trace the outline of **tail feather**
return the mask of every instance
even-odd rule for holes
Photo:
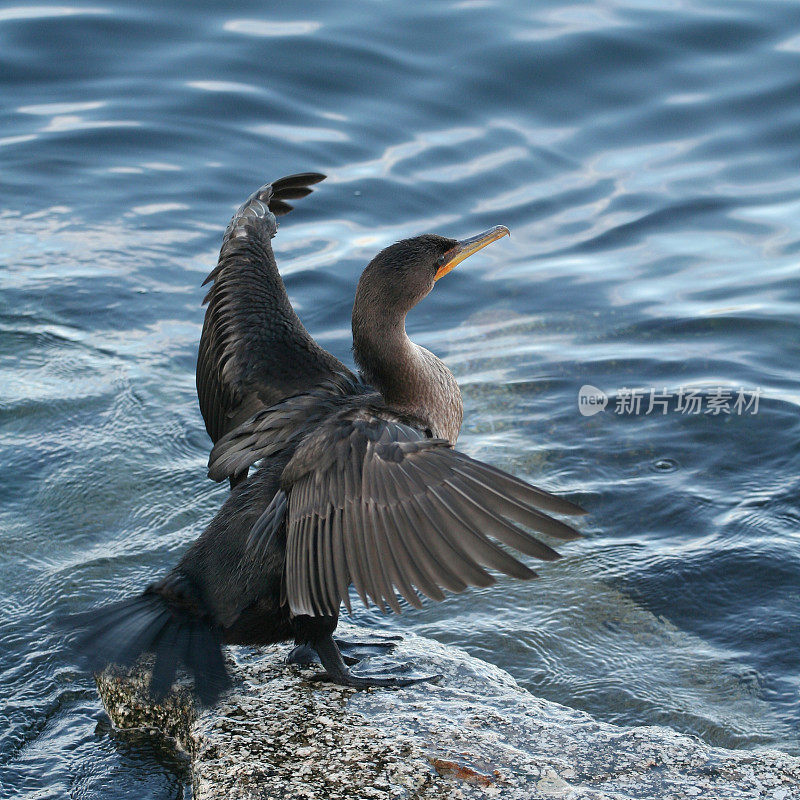
[[[157,700],[161,700],[169,691],[175,680],[179,662],[185,661],[187,649],[186,645],[188,640],[188,626],[182,626],[174,622],[169,622],[164,627],[154,646],[155,659],[150,684],[150,690],[153,697]]]
[[[218,631],[207,626],[197,625],[193,645],[188,652],[187,666],[194,679],[195,688],[199,698],[203,704],[210,705],[214,703],[217,696],[229,688],[231,684],[221,649],[221,638]]]
[[[131,667],[143,652],[152,652],[154,644],[169,621],[169,609],[159,609],[146,614],[141,614],[120,627],[109,630],[104,637],[102,655],[109,661],[125,667]]]
[[[85,640],[87,645],[100,639],[109,629],[122,624],[127,620],[142,613],[144,605],[155,604],[155,600],[148,597],[146,602],[134,604],[128,599],[104,606],[101,610],[96,609],[69,616],[69,622],[72,627],[83,631],[81,637]]]
[[[138,596],[83,614],[75,615],[68,620],[69,627],[79,629],[70,642],[77,660],[91,672],[98,672],[111,663],[129,668],[143,653],[152,653],[155,657],[149,691],[156,700],[163,698],[173,685],[179,667],[184,667],[193,679],[195,693],[203,704],[212,705],[231,684],[221,650],[221,638],[205,616],[201,615],[196,607],[175,602],[174,585],[170,599],[152,589]]]
[[[84,628],[75,639],[75,645],[84,656],[83,660],[92,671],[98,671],[111,662],[124,666],[130,666],[141,653],[147,651],[147,646],[161,630],[169,616],[169,611],[153,598],[142,597],[120,603],[93,611],[90,619],[83,622],[76,621],[72,624]]]

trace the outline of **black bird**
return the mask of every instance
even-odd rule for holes
[[[361,373],[357,375],[315,343],[291,308],[270,244],[277,230],[276,217],[292,210],[287,200],[305,197],[324,175],[305,172],[263,186],[238,209],[225,233],[218,264],[206,280],[211,282],[197,368],[199,404],[214,446],[209,461],[210,478],[231,481],[232,492],[217,515],[169,574],[140,595],[83,615],[78,641],[95,670],[110,662],[129,664],[143,652],[156,653],[151,687],[156,697],[169,689],[181,664],[193,675],[196,691],[203,702],[212,702],[228,684],[220,643],[262,644],[295,640],[291,661],[302,662],[316,654],[332,681],[355,687],[405,685],[420,679],[352,674],[333,636],[342,601],[350,611],[349,588],[352,584],[363,602],[400,613],[402,599],[419,608],[422,595],[440,602],[445,594],[496,582],[486,567],[526,580],[536,574],[500,545],[506,545],[538,559],[555,560],[560,555],[527,532],[531,529],[566,541],[579,535],[573,528],[542,513],[581,514],[583,509],[453,449],[462,421],[462,398],[455,377],[435,355],[410,341],[405,330],[405,315],[459,262],[509,232],[502,225],[463,241],[427,234],[400,241],[381,251],[362,272],[352,313],[353,352]]]

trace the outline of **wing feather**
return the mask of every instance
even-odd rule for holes
[[[368,585],[362,573],[368,569],[361,543],[360,533],[362,524],[358,517],[360,505],[357,500],[346,499],[343,512],[342,527],[345,544],[348,569],[351,576],[353,585],[363,604],[368,607],[367,594],[369,590]]]
[[[495,486],[508,496],[523,504],[560,514],[571,515],[583,515],[587,512],[579,506],[569,501],[533,486],[491,465],[477,461],[461,453],[456,453],[456,459],[462,468],[474,475],[476,480],[485,482],[491,479],[491,485]]]
[[[349,606],[348,589],[351,582],[364,603],[374,602],[381,611],[401,611],[398,594],[418,608],[421,604],[419,592],[434,600],[444,599],[444,589],[459,592],[470,586],[489,586],[497,580],[489,568],[524,580],[537,574],[503,546],[542,560],[556,560],[560,554],[528,532],[530,528],[564,540],[580,536],[576,530],[536,509],[533,504],[574,514],[578,507],[456,451],[444,440],[430,439],[392,414],[360,406],[329,417],[299,443],[281,478],[282,491],[290,495],[286,576],[287,598],[293,614],[329,615],[337,613],[341,600]]]
[[[407,551],[402,536],[398,534],[392,524],[388,506],[380,507],[376,505],[376,512],[380,521],[382,537],[380,541],[385,545],[382,555],[390,573],[392,582],[406,601],[418,609],[422,609],[422,603],[412,584],[417,574],[413,567],[413,561],[409,559]],[[392,605],[393,610],[400,614],[399,605]],[[389,600],[391,605],[391,596]]]
[[[433,559],[431,552],[418,537],[402,503],[387,506],[386,512],[391,520],[391,525],[395,530],[404,532],[395,537],[401,550],[398,558],[409,579],[421,592],[434,601],[442,601],[446,597],[437,584],[437,575],[427,566]],[[456,591],[463,591],[467,585],[457,582],[454,575],[440,566],[439,580],[446,589],[456,585]],[[408,598],[412,605],[417,605]]]
[[[349,596],[349,586],[352,580],[347,563],[346,541],[349,537],[343,537],[342,518],[342,509],[335,507],[333,513],[331,536],[331,548],[335,564],[336,584],[333,594],[334,598],[338,597],[342,599],[348,612],[352,613]]]
[[[321,576],[320,589],[324,607],[340,606],[335,596],[336,580],[333,556],[330,546],[331,520],[333,509],[328,505],[325,515],[321,520],[318,534],[319,538],[316,554],[318,574]]]
[[[371,533],[371,537],[376,543],[377,556],[376,560],[383,580],[379,588],[388,605],[397,613],[402,613],[396,594],[395,587],[402,592],[403,582],[396,568],[392,554],[392,550],[387,532],[384,526],[380,508],[376,503],[369,503],[369,510]]]
[[[445,484],[449,491],[449,499],[462,513],[471,517],[480,524],[481,529],[495,538],[527,555],[547,561],[557,560],[561,557],[556,551],[521,529],[511,524],[497,513],[476,501],[473,497],[466,493],[459,485],[448,480]]]
[[[307,557],[312,606],[317,614],[322,614],[321,609],[328,607],[325,573],[320,562],[322,555],[321,539],[322,535],[322,519],[315,513],[311,513],[306,517]]]
[[[267,184],[252,195],[235,213],[224,235],[218,263],[203,283],[212,283],[203,302],[207,307],[198,356],[196,379],[199,403],[210,437],[216,442],[259,410],[316,385],[337,373],[352,374],[337,359],[316,344],[293,310],[274,258],[271,242],[277,231],[276,215],[288,213],[292,207],[286,200],[302,198],[312,191],[309,187],[325,178],[320,173],[301,173]]]
[[[467,584],[450,569],[447,561],[437,555],[431,543],[421,533],[423,529],[413,505],[413,499],[424,491],[424,485],[420,493],[412,480],[405,473],[401,462],[396,469],[387,471],[393,481],[393,491],[396,496],[407,498],[405,502],[390,505],[398,530],[403,532],[401,538],[405,543],[409,552],[413,554],[414,562],[422,574],[421,578],[429,583],[431,589],[424,589],[422,583],[416,583],[432,600],[444,600],[444,595],[438,587],[437,582],[450,591],[457,593],[462,592],[467,588]],[[431,565],[436,565],[435,571]]]
[[[529,526],[555,537],[567,540],[576,538],[580,535],[571,527],[548,516],[504,493],[502,489],[496,488],[486,480],[479,480],[473,477],[475,473],[471,471],[465,471],[455,468],[454,472],[467,478],[470,487],[476,495],[481,497],[486,505],[492,506],[521,524]]]

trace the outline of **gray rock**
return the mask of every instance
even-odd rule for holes
[[[426,683],[400,690],[355,691],[308,680],[316,670],[296,670],[283,664],[287,647],[233,648],[228,652],[237,688],[215,709],[196,709],[185,686],[159,706],[147,699],[147,666],[129,675],[110,669],[98,677],[98,689],[111,719],[119,728],[150,728],[160,731],[191,756],[195,800],[262,798],[320,798],[433,800],[437,798],[560,798],[564,800],[650,798],[710,798],[790,800],[800,797],[800,759],[774,750],[736,751],[718,749],[663,727],[620,728],[594,720],[587,714],[533,697],[503,671],[452,648],[409,634],[388,661],[376,657],[362,663],[359,670],[378,673],[409,660],[420,673],[444,675],[439,685]],[[350,638],[369,638],[369,633],[343,624],[339,633]]]

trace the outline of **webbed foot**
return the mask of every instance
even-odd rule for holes
[[[329,635],[317,641],[312,645],[326,671],[312,677],[316,680],[330,681],[340,685],[358,688],[381,687],[389,687],[400,688],[423,682],[435,682],[441,679],[442,675],[436,675],[410,678],[397,676],[369,676],[355,675],[350,671],[345,663],[335,640]]]
[[[397,646],[396,642],[402,640],[401,637],[392,637],[392,640],[362,641],[353,641],[333,638],[346,664],[353,664],[372,656],[384,655],[393,651]]]
[[[367,658],[387,654],[396,648],[396,642],[403,637],[388,637],[392,640],[364,641],[334,640],[340,651],[343,661],[348,665],[354,665]],[[287,664],[301,666],[321,663],[320,657],[311,645],[304,643],[295,646],[287,656]]]

